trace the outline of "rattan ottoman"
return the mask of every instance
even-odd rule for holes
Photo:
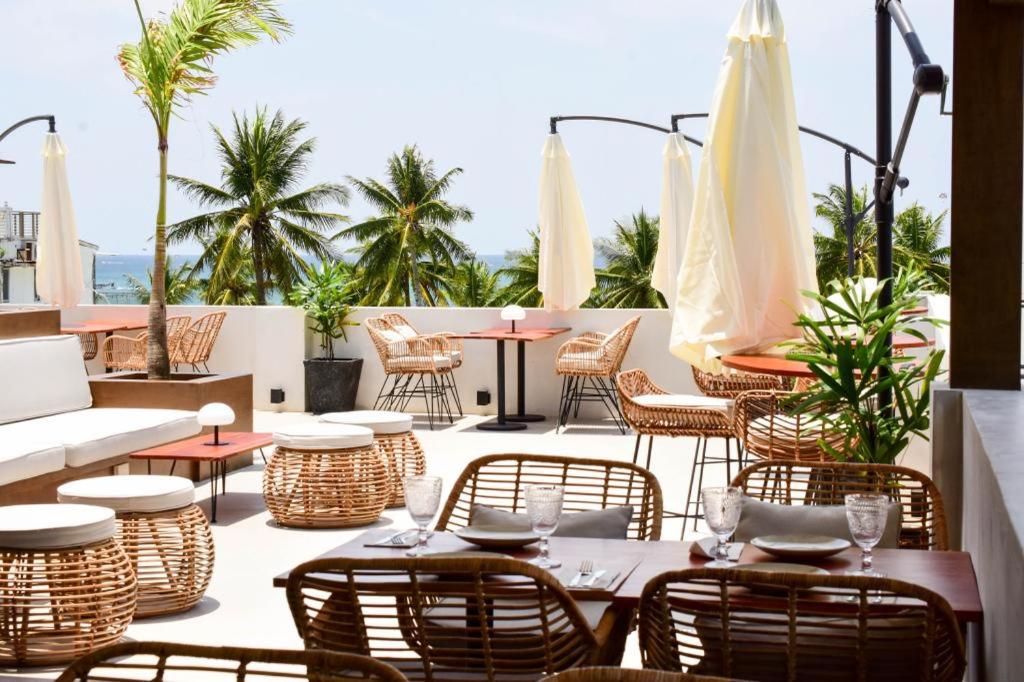
[[[391,498],[393,486],[386,459],[374,441],[373,433],[369,428],[339,424],[313,423],[282,428],[274,433],[275,450],[263,473],[263,494],[267,508],[279,524],[285,526],[315,528],[339,528],[366,525],[377,520]]]
[[[387,504],[388,508],[405,506],[404,493],[402,479],[407,476],[423,475],[426,470],[425,458],[420,442],[412,430],[413,417],[404,413],[372,410],[329,413],[321,416],[320,422],[355,425],[371,429],[374,434],[374,440],[381,452],[385,456],[393,486],[393,493]]]
[[[120,639],[131,620],[136,606],[136,579],[126,554],[115,539],[115,518],[112,509],[83,505],[33,504],[0,507],[0,666],[28,666],[64,663]]]
[[[60,503],[90,504],[112,509],[116,515],[116,538],[126,553],[138,580],[138,600],[135,618],[142,618],[188,611],[201,600],[211,580],[214,563],[214,547],[212,535],[206,516],[194,503],[194,484],[184,477],[155,475],[125,475],[88,478],[64,484],[57,489]]]

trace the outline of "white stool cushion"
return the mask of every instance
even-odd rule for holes
[[[0,547],[18,549],[55,549],[82,546],[113,538],[116,528],[114,510],[98,506],[74,504],[29,504],[0,507]]]
[[[408,432],[412,429],[413,417],[403,413],[387,411],[369,410],[356,410],[358,411],[340,412],[323,414],[320,418],[321,422],[361,426],[371,429],[376,435],[388,435]]]
[[[650,394],[637,396],[631,399],[635,402],[646,407],[664,407],[697,408],[713,410],[729,414],[732,408],[732,400],[725,398],[719,398],[700,395],[672,394]]]
[[[320,422],[294,425],[280,428],[274,432],[273,441],[276,446],[300,450],[335,450],[365,447],[373,444],[373,431],[366,427],[341,424],[324,423]]]
[[[81,479],[61,485],[57,491],[60,503],[90,504],[109,508],[117,512],[138,512],[145,513],[179,509],[189,506],[194,502],[194,485],[189,479],[177,476],[153,475],[124,475]]]

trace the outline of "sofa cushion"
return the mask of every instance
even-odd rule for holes
[[[565,513],[561,515],[557,528],[551,535],[557,537],[573,537],[607,539],[626,539],[634,508],[630,505],[609,507],[604,509]],[[471,506],[470,527],[483,530],[502,531],[531,531],[529,515],[493,508],[479,503]]]
[[[787,534],[794,535],[823,535],[845,539],[854,542],[850,532],[844,505],[787,505],[759,500],[743,495],[741,514],[734,536],[736,542],[748,542],[759,536]],[[902,511],[899,502],[890,502],[885,527],[878,548],[898,549],[902,520]]]
[[[26,440],[43,439],[62,441],[65,451],[65,464],[70,467],[84,466],[104,459],[171,442],[198,434],[201,430],[195,412],[180,410],[140,408],[90,408],[32,419],[4,426],[4,433]]]
[[[63,446],[52,438],[48,441],[41,439],[30,439],[15,436],[12,429],[5,425],[0,427],[0,486],[63,469],[65,465],[65,451]]]
[[[0,391],[0,424],[87,408],[91,406],[92,400],[78,336],[63,335],[0,340],[0,375],[7,386],[22,387],[18,390]]]

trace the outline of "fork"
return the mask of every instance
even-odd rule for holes
[[[582,579],[592,573],[593,569],[593,563],[590,559],[581,560],[577,573],[570,582],[569,587],[574,587],[578,586]]]
[[[393,545],[401,545],[405,544],[405,537],[409,531],[402,531],[393,535],[389,538],[389,542]]]

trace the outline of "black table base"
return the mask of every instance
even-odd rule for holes
[[[547,418],[543,415],[525,413],[525,341],[517,341],[517,413],[508,415],[505,410],[505,339],[497,339],[497,403],[498,411],[497,420],[486,422],[477,426],[477,430],[490,431],[519,431],[527,428],[527,423],[540,422]]]

